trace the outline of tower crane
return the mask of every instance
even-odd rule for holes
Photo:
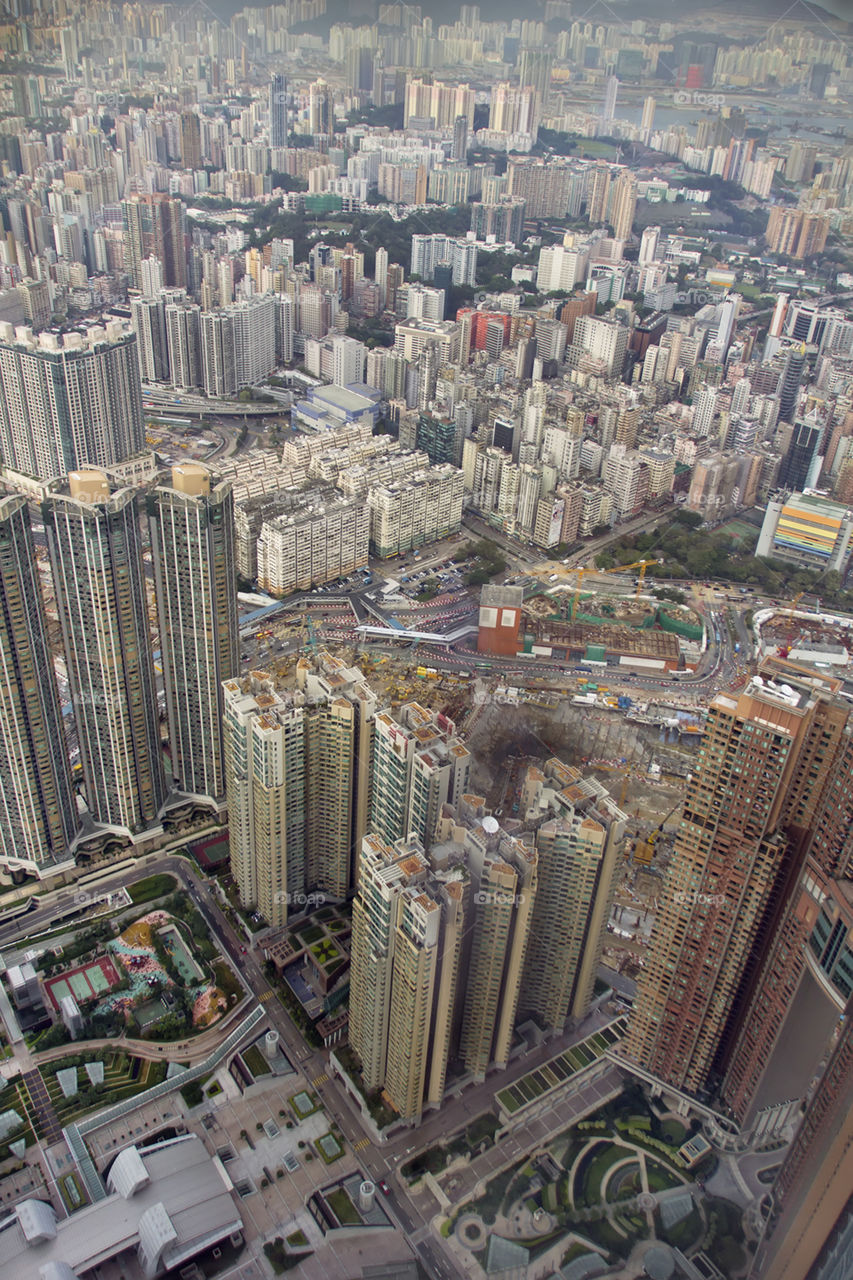
[[[571,622],[575,621],[582,582],[584,575],[595,574],[605,575],[639,569],[635,593],[635,598],[639,597],[643,586],[646,569],[650,566],[663,563],[661,559],[644,559],[639,561],[624,565],[619,565],[609,569],[598,569],[594,566],[580,566],[571,572],[577,573],[577,584],[574,591],[571,613]]]

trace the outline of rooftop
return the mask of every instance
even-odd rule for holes
[[[200,1138],[192,1134],[140,1149],[128,1148],[117,1157],[107,1182],[111,1193],[104,1200],[83,1207],[68,1218],[57,1222],[51,1206],[38,1201],[24,1201],[0,1223],[0,1273],[21,1280],[42,1280],[46,1268],[81,1275],[127,1251],[144,1247],[148,1255],[159,1255],[162,1270],[176,1266],[202,1249],[242,1229],[242,1219],[232,1195],[232,1185],[219,1159],[209,1157]]]

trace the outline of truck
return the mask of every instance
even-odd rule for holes
[[[740,652],[741,648],[740,642],[736,642],[734,645],[734,651],[736,654]]]

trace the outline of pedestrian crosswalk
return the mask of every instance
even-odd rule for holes
[[[264,1003],[275,999],[275,991],[272,989],[267,989],[265,992],[261,993],[258,997],[259,1002]]]
[[[329,1076],[327,1072],[323,1072],[315,1078],[313,1079],[312,1083],[314,1087],[318,1087],[329,1080]]]
[[[362,1150],[370,1145],[370,1139],[366,1137],[353,1144],[353,1151],[356,1152]]]

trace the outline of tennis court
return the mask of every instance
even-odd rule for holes
[[[69,970],[44,982],[45,991],[54,1009],[58,1010],[61,999],[72,994],[78,1004],[105,994],[118,984],[121,977],[110,957],[106,956]]]

